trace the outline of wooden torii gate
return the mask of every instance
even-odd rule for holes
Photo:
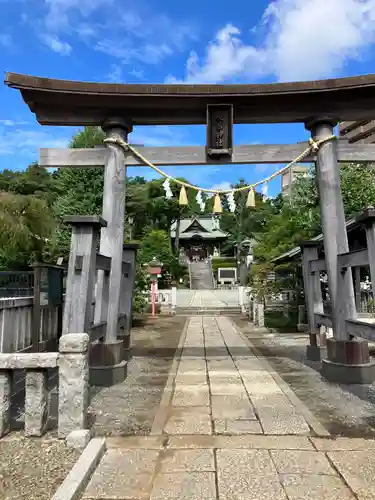
[[[296,158],[306,147],[308,143],[233,146],[233,123],[276,123],[303,122],[316,141],[331,136],[337,123],[346,120],[372,120],[375,107],[375,75],[307,82],[254,85],[168,85],[88,83],[59,80],[7,73],[5,82],[8,86],[19,90],[40,124],[67,126],[101,125],[108,138],[119,138],[126,141],[134,125],[176,125],[207,124],[207,147],[192,147],[138,148],[142,155],[156,165],[190,165],[288,163]],[[335,352],[335,358],[323,360],[323,370],[327,377],[337,378],[351,358],[350,353],[359,343],[348,333],[347,322],[356,318],[351,270],[340,272],[339,255],[348,253],[348,248],[338,162],[370,162],[375,160],[375,145],[353,145],[346,141],[336,140],[323,144],[316,153],[306,157],[303,161],[316,163],[325,251],[325,259],[332,304],[333,348],[328,352]],[[40,149],[39,165],[46,167],[104,167],[104,191],[101,227],[100,253],[111,259],[105,339],[102,348],[111,350],[118,341],[118,317],[120,301],[125,207],[124,189],[126,166],[143,165],[135,156],[116,144],[108,143],[106,147],[91,149]],[[369,377],[375,378],[374,364],[368,359],[356,365],[355,360],[350,366]],[[102,274],[98,281],[97,302],[103,304],[104,279]],[[317,324],[313,313],[309,326],[311,335],[315,333]],[[221,131],[218,140],[218,123]]]

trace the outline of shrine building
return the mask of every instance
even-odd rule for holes
[[[221,248],[221,244],[227,240],[228,234],[220,229],[220,223],[219,218],[211,215],[204,215],[200,216],[195,216],[179,219],[179,242],[180,254],[184,255],[190,260],[203,260],[211,257],[216,257],[220,256]],[[175,221],[171,226],[170,235],[174,246],[175,244],[178,221]]]

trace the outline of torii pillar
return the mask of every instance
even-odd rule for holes
[[[325,257],[329,289],[332,305],[332,318],[333,338],[327,340],[327,359],[322,360],[322,374],[329,380],[345,383],[366,383],[373,380],[375,365],[370,362],[368,347],[368,342],[358,338],[354,338],[349,335],[346,328],[346,319],[356,319],[356,309],[351,268],[342,269],[339,267],[338,254],[346,254],[349,250],[343,202],[340,181],[340,171],[337,152],[337,140],[331,140],[321,145],[317,153],[316,164],[317,181],[319,195]],[[306,124],[306,128],[311,131],[313,140],[321,140],[334,134],[334,126],[338,123],[328,117],[315,117]]]
[[[121,293],[124,233],[125,205],[125,187],[126,177],[125,154],[121,146],[111,143],[106,144],[107,151],[104,175],[103,204],[102,215],[108,226],[102,228],[100,239],[100,253],[111,258],[111,269],[109,277],[109,288],[107,297],[105,290],[105,276],[103,271],[98,271],[95,313],[95,322],[106,320],[107,324],[105,340],[101,345],[96,346],[91,361],[92,365],[90,375],[92,385],[112,385],[121,381],[126,377],[126,362],[123,358],[123,339],[119,338],[120,334],[118,319],[120,306],[120,297]],[[132,130],[131,124],[120,118],[112,118],[107,120],[102,124],[102,128],[106,134],[107,138],[119,137],[127,142],[128,135]]]

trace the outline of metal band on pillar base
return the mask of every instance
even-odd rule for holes
[[[322,360],[322,376],[331,381],[346,384],[371,384],[375,379],[375,362],[372,361],[369,354],[368,342],[360,339],[350,340],[342,340],[330,338],[327,341],[327,359]]]
[[[123,340],[118,340],[108,343],[107,342],[92,344],[90,351],[89,362],[90,360],[90,385],[102,387],[108,387],[123,382],[127,375],[127,363],[123,358]]]

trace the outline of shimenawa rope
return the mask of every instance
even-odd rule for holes
[[[115,135],[104,139],[103,143],[115,144],[121,147],[126,151],[130,150],[138,158],[146,165],[150,167],[162,176],[167,179],[174,182],[183,188],[187,188],[202,192],[214,194],[218,196],[232,193],[245,191],[249,190],[249,201],[248,206],[255,206],[254,192],[254,188],[262,184],[266,184],[289,169],[293,165],[301,161],[312,153],[316,153],[323,144],[332,140],[336,139],[335,134],[316,141],[311,138],[308,140],[309,145],[303,152],[288,164],[264,179],[255,183],[239,187],[226,190],[218,190],[206,188],[202,188],[180,180],[173,177],[167,174],[152,163],[131,145],[118,135]],[[187,200],[185,203],[186,192],[181,192],[184,201],[181,203],[181,195],[180,198],[180,203],[183,204],[187,204]]]

